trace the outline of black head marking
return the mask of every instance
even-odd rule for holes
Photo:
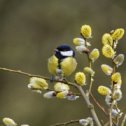
[[[61,52],[65,52],[72,51],[72,57],[76,56],[75,55],[75,54],[74,50],[68,45],[64,44],[59,46],[55,49],[55,56],[59,59],[61,60],[69,56],[65,56],[61,54]]]

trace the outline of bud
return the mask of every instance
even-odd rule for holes
[[[104,45],[102,49],[102,51],[103,55],[107,58],[113,58],[115,56],[115,52],[111,46],[109,45]]]
[[[87,125],[93,126],[94,124],[93,123],[93,119],[90,117],[89,117],[85,119],[81,119],[80,118],[79,123],[84,126],[89,126]]]
[[[94,76],[95,72],[94,70],[89,67],[84,67],[84,72],[90,74],[92,76]]]
[[[113,44],[113,40],[110,34],[109,33],[105,33],[102,37],[102,41],[103,45],[108,45],[112,46]]]
[[[67,100],[73,101],[78,99],[79,97],[80,96],[72,95],[68,95],[66,96]]]
[[[30,84],[28,84],[28,88],[34,90],[41,90],[39,91],[44,90],[48,89],[48,84],[45,79],[35,77],[31,77],[30,80]]]
[[[119,110],[121,109],[116,108],[115,110],[113,107],[112,112],[112,117],[115,118],[120,118],[122,115],[123,113]]]
[[[81,86],[85,85],[86,81],[86,77],[84,73],[82,72],[77,72],[75,75],[75,80],[77,84]]]
[[[107,105],[111,105],[112,99],[111,95],[109,93],[107,96],[106,94],[105,101]]]
[[[67,97],[68,93],[68,91],[62,91],[64,92],[60,92],[56,94],[56,97],[61,99],[65,99]]]
[[[113,68],[108,65],[104,64],[102,64],[101,67],[102,71],[107,75],[111,75],[113,71]]]
[[[92,30],[90,26],[88,25],[83,25],[81,28],[81,34],[82,34],[84,38],[91,38],[92,32]]]
[[[88,53],[89,51],[89,50],[86,46],[82,45],[81,46],[77,46],[75,47],[78,52],[81,53],[85,52]]]
[[[111,36],[112,36],[113,40],[117,41],[121,39],[123,37],[124,33],[125,32],[123,28],[119,28],[117,29],[113,32]]]
[[[56,92],[54,91],[51,91],[44,93],[43,97],[46,98],[52,98],[56,96]]]
[[[117,73],[112,74],[111,79],[114,83],[115,84],[116,82],[116,84],[120,83],[121,79],[121,74],[119,72],[115,72]]]
[[[118,67],[123,64],[124,60],[124,54],[120,54],[116,57],[115,57],[113,61],[116,65]]]
[[[87,126],[89,124],[87,120],[85,119],[80,119],[79,121],[79,125],[80,124],[84,126]]]
[[[85,40],[81,38],[74,38],[73,41],[74,45],[77,46],[85,45]]]
[[[54,90],[57,92],[66,91],[70,90],[69,86],[66,84],[59,82],[57,82],[54,86]]]
[[[4,125],[9,126],[17,126],[17,125],[14,120],[13,120],[10,118],[6,118],[8,117],[4,118],[3,117],[3,121]]]
[[[95,48],[96,49],[94,49],[90,52],[89,57],[92,61],[93,63],[97,58],[98,60],[100,53],[99,55],[99,50]]]
[[[100,95],[104,95],[105,96],[111,93],[111,91],[108,87],[104,86],[99,86],[97,90]]]
[[[114,89],[113,96],[112,98],[117,101],[120,101],[122,97],[122,93],[120,89]]]

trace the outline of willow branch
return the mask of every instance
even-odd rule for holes
[[[93,117],[97,125],[97,126],[101,126],[100,121],[99,121],[93,106],[90,102],[89,100],[89,96],[86,96],[86,95],[82,88],[78,86],[74,83],[70,82],[67,81],[67,85],[68,84],[75,87],[79,89],[80,93],[80,94],[77,95],[81,95],[84,99],[86,101],[87,105],[90,110]],[[31,74],[20,70],[16,70],[5,68],[0,67],[0,70],[7,71],[7,72],[16,73],[22,75],[24,75],[30,77],[38,77],[42,78],[46,80],[49,80],[50,82],[50,78],[48,77],[43,76],[34,74]],[[54,80],[55,81],[66,83],[66,81],[62,81]],[[96,103],[96,100],[95,101]]]
[[[83,98],[87,105],[87,107],[88,107],[95,122],[97,126],[102,126],[95,111],[94,108],[93,103],[92,105],[89,99],[89,95],[86,95],[86,94],[82,88],[81,86],[76,85],[76,86],[80,92]]]
[[[89,94],[90,94],[92,89],[93,83],[94,80],[92,75],[90,75],[90,81],[89,90]],[[92,66],[90,58],[89,61],[89,66],[92,70]]]
[[[79,123],[79,120],[70,120],[70,121],[62,123],[57,123],[50,126],[59,126],[64,125],[65,126],[70,124]]]
[[[0,67],[0,70],[7,71],[8,72],[15,73],[29,77],[35,77],[42,78],[46,80],[50,81],[50,79],[51,78],[40,75],[33,74],[25,72],[20,70],[16,70],[7,68]],[[71,82],[64,80],[60,81],[62,80],[53,80],[56,82],[60,82],[68,84],[72,86],[75,86],[75,84]]]
[[[126,114],[125,114],[121,124],[121,126],[125,126],[126,118]]]
[[[90,91],[90,94],[93,100],[98,107],[103,111],[106,116],[108,116],[108,114],[103,106],[100,105],[100,104],[96,99]]]
[[[1,70],[5,71],[19,74],[30,77],[37,77],[42,78],[48,80],[50,80],[50,78],[39,75],[31,74],[20,70],[16,70],[7,68],[0,67],[0,71]]]

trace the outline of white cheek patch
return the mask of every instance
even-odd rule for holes
[[[62,51],[60,52],[62,56],[73,56],[73,51]]]

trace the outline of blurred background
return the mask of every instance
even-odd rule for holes
[[[108,32],[114,29],[121,27],[125,29],[126,25],[126,7],[125,9],[126,1],[124,0],[121,1],[117,0],[73,0],[29,0],[0,0],[0,67],[5,67],[15,69],[19,69],[23,71],[35,74],[39,74],[49,76],[47,68],[47,60],[53,53],[54,48],[62,43],[66,43],[70,45],[74,48],[72,41],[74,37],[78,37],[79,35],[81,25],[86,24],[92,25],[93,33],[93,39],[89,40],[92,42],[92,48],[96,47],[101,50],[101,37],[103,33]],[[25,76],[6,72],[0,70],[0,121],[4,117],[8,117],[12,118],[19,124],[27,123],[33,126],[48,126],[55,123],[60,122],[64,122],[73,119],[85,118],[90,115],[90,114],[84,103],[82,99],[73,102],[64,100],[52,99],[51,100],[45,99],[40,94],[34,93],[27,89],[27,85],[29,82],[29,78]],[[110,84],[109,79],[101,72],[100,65],[103,63],[107,63],[111,65],[111,61],[102,57],[93,65],[96,72],[95,80],[93,88],[93,93],[100,103],[106,107],[104,103],[104,98],[97,93],[96,89],[98,85],[104,85],[109,86]],[[119,104],[120,108],[124,108],[126,104],[125,95],[126,85],[126,61],[119,69],[118,71],[122,72],[123,83],[122,88],[123,92],[123,100]],[[81,72],[84,66],[88,65],[86,57],[77,53],[78,66],[77,70]],[[119,41],[119,46],[117,52],[126,54],[126,35]],[[96,110],[99,114],[100,119],[107,119],[99,108],[95,106]],[[74,73],[70,79],[72,80]]]

